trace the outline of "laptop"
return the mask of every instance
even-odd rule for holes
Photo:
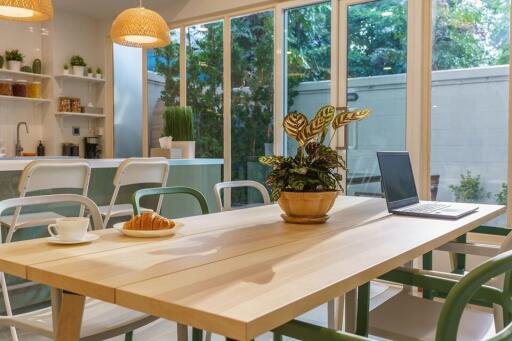
[[[408,152],[377,152],[377,156],[381,174],[383,188],[389,212],[400,215],[447,219],[457,219],[472,213],[478,210],[478,206],[474,205],[459,205],[441,202],[436,202],[420,201],[418,197],[410,160]]]

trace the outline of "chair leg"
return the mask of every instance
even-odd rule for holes
[[[356,302],[357,304],[357,289],[355,289],[345,294],[345,331],[351,333],[356,333],[356,321],[357,307]]]
[[[203,341],[203,331],[201,329],[193,328],[192,333],[192,341]]]
[[[369,328],[369,315],[370,287],[370,283],[366,283],[358,288],[357,303],[357,321],[356,334],[358,335],[367,337]]]
[[[7,316],[12,316],[12,311],[11,307],[8,293],[7,286],[4,273],[0,273],[0,287],[1,289]],[[15,327],[10,326],[12,327],[9,327],[11,335],[12,341],[18,341],[17,333]],[[1,234],[0,237],[1,239]]]
[[[126,333],[125,336],[125,341],[133,341],[133,331]]]

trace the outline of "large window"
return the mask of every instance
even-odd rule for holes
[[[223,81],[223,21],[197,25],[186,27],[187,89],[187,105],[192,108],[194,115],[194,125],[196,144],[196,158],[223,158],[223,94],[224,90]]]
[[[331,6],[330,1],[307,6],[289,9],[285,11],[285,59],[286,71],[284,76],[285,82],[285,113],[295,111],[304,113],[308,118],[312,118],[318,109],[331,103],[330,97],[331,85]],[[285,154],[294,155],[296,151],[297,145],[293,139],[289,139],[285,138]]]
[[[149,143],[150,148],[156,148],[160,146],[158,140],[161,136],[163,131],[163,114],[167,106],[180,106],[180,66],[179,62],[180,44],[180,29],[171,30],[171,44],[166,47],[157,49],[150,49],[147,53],[147,67],[148,71],[147,78],[148,107]]]
[[[508,89],[509,85],[509,1],[504,0],[488,1],[474,1],[458,0],[448,1],[434,0],[432,4],[433,14],[433,52],[431,146],[431,182],[433,200],[506,204],[507,198]],[[505,216],[493,222],[494,224],[505,225]]]
[[[258,161],[259,156],[273,154],[273,101],[274,95],[273,80],[274,56],[273,58],[274,40],[273,28],[274,24],[273,10],[246,16],[231,19],[231,127],[232,180],[255,180],[264,183],[268,168],[261,165]],[[233,206],[244,205],[261,201],[260,195],[247,190],[232,190],[232,202]]]
[[[348,127],[348,193],[359,195],[377,195],[381,192],[380,183],[380,174],[375,152],[386,150],[405,150],[406,112],[407,11],[407,0],[381,0],[350,5],[347,10],[348,24],[348,35],[347,39],[348,53],[347,69],[348,73],[348,92],[347,97],[349,108],[355,107],[359,108],[367,107],[373,110],[370,117]]]

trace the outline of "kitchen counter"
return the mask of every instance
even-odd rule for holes
[[[115,168],[125,159],[81,159],[70,157],[53,157],[49,156],[47,157],[30,157],[8,158],[0,158],[0,171],[21,171],[29,163],[34,160],[83,160],[89,163],[93,169],[100,168]],[[168,162],[170,166],[191,166],[214,165],[223,165],[224,161],[223,159],[204,159],[199,158],[195,159],[169,159]]]

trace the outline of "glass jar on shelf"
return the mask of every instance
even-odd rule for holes
[[[33,82],[27,85],[27,96],[31,98],[41,98],[41,83],[39,82]]]
[[[13,83],[12,79],[0,79],[0,95],[3,96],[12,96],[12,83]]]
[[[13,85],[13,96],[20,97],[27,97],[27,81],[25,80],[17,80]]]

